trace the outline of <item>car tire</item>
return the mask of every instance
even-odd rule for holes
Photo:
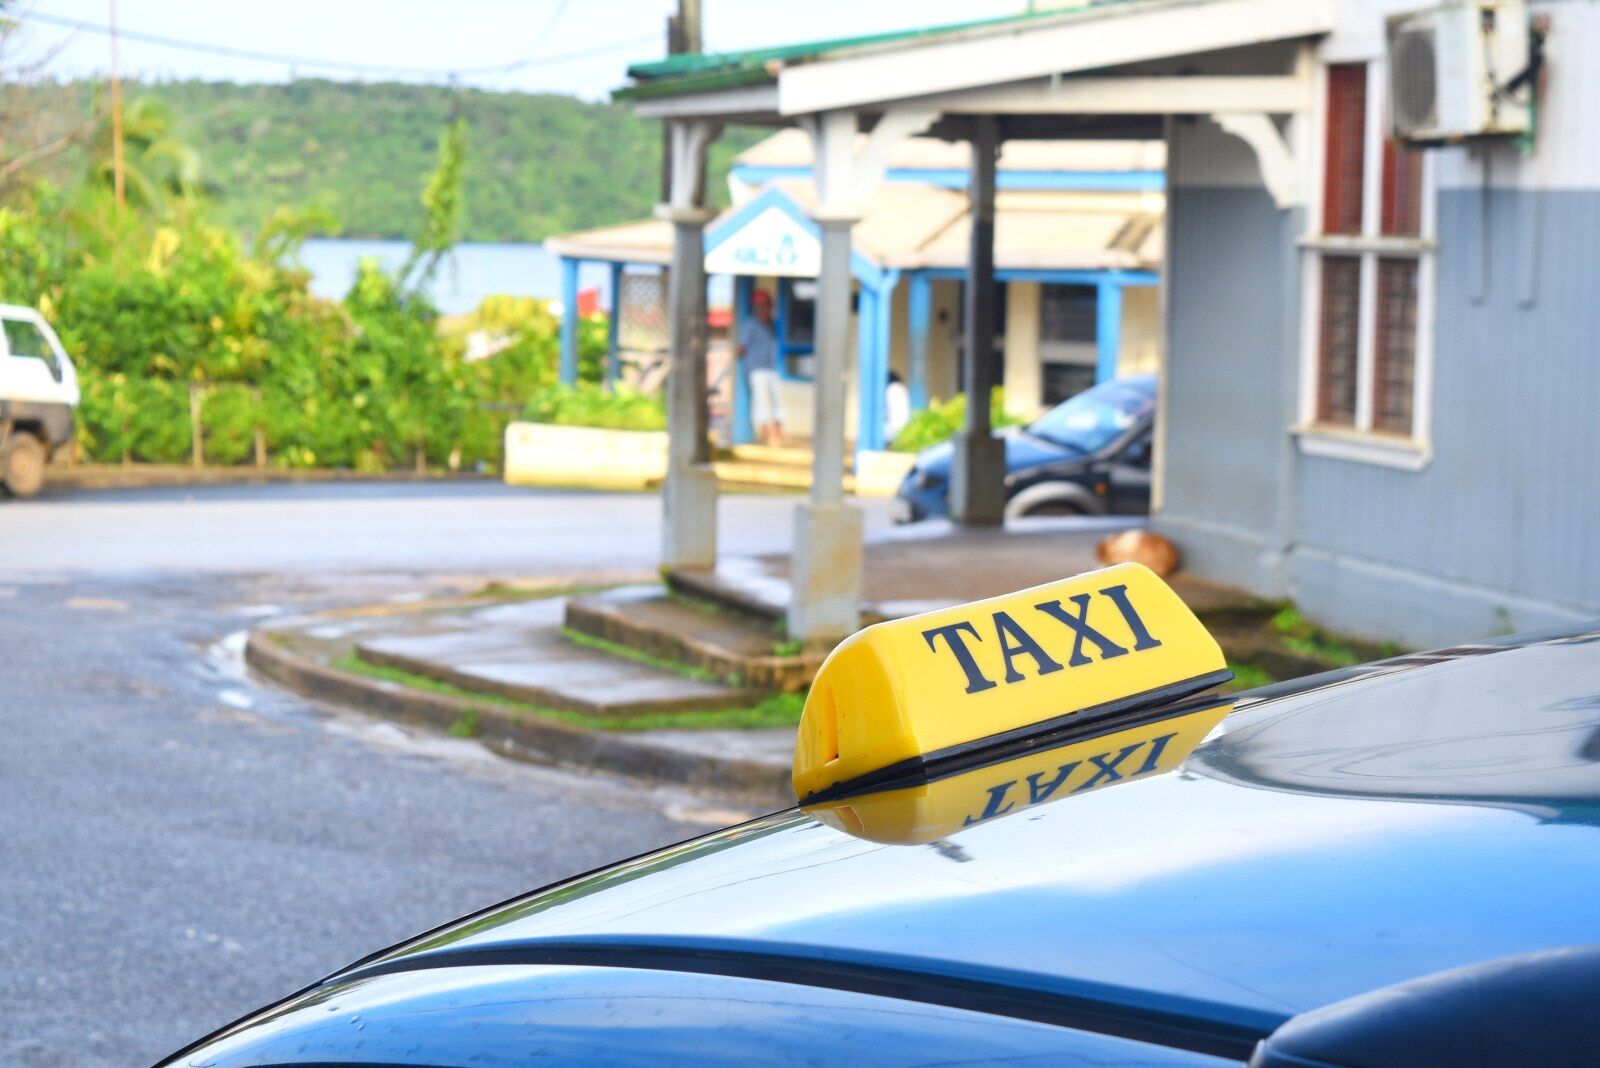
[[[38,437],[27,431],[17,431],[10,435],[0,455],[0,483],[10,495],[20,498],[32,497],[42,489],[45,480],[46,450]]]

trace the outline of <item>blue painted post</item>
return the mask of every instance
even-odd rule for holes
[[[576,383],[578,374],[578,277],[580,260],[564,257],[561,262],[563,311],[560,332],[559,379],[562,385],[572,385]]]
[[[608,336],[607,351],[604,369],[604,380],[607,391],[613,391],[620,372],[620,323],[622,307],[622,286],[623,266],[622,262],[611,262],[610,267],[610,311],[608,325]]]
[[[787,345],[792,283],[787,279],[780,277],[777,281],[777,294],[774,313],[774,329],[776,344],[775,362],[780,377],[786,379],[790,378]]]
[[[748,373],[743,361],[739,359],[738,351],[744,323],[750,314],[755,280],[752,276],[738,276],[735,280],[735,300],[734,319],[732,323],[734,399],[733,440],[735,444],[747,444],[755,441],[755,430],[751,418],[751,400]]]
[[[888,383],[892,295],[899,276],[897,271],[887,271],[872,283],[861,282],[858,318],[858,420],[857,449],[880,450],[885,446],[886,387]]]
[[[876,448],[882,449],[887,447],[886,433],[887,401],[886,393],[891,365],[891,330],[894,292],[900,277],[898,269],[885,270],[876,295],[876,314],[874,324],[874,346],[879,355],[875,387]]]
[[[878,348],[876,322],[880,300],[879,293],[864,281],[860,283],[858,302],[858,361],[857,368],[858,418],[856,445],[858,451],[878,449],[882,447],[883,425],[879,409],[883,390],[882,354]]]
[[[1100,280],[1097,289],[1096,344],[1097,348],[1096,383],[1108,381],[1117,376],[1123,308],[1121,279]]]
[[[931,278],[922,272],[910,274],[908,295],[909,343],[908,390],[913,411],[919,411],[928,407],[928,376],[929,344],[932,314],[931,301]]]

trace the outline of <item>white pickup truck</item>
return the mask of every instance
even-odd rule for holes
[[[0,305],[0,424],[0,488],[17,497],[33,496],[44,484],[46,464],[56,449],[71,441],[74,433],[74,414],[80,395],[75,369],[52,328],[37,311],[24,306]]]

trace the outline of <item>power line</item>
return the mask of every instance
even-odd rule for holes
[[[557,0],[555,7],[538,32],[518,59],[493,71],[485,71],[485,73],[508,73],[531,62],[533,54],[543,43],[565,11],[571,0]],[[462,72],[470,74],[474,72]]]
[[[119,28],[115,32],[123,39],[180,50],[293,67],[376,75],[417,76],[439,79],[509,72],[537,63],[543,65],[579,59],[655,41],[655,34],[556,55],[541,57],[524,57],[511,63],[459,69],[396,66],[300,56],[243,48]],[[19,11],[6,16],[16,21],[45,24],[109,36],[114,32],[109,25],[37,12]],[[546,31],[567,4],[563,1],[546,25]]]

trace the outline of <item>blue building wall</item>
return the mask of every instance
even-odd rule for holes
[[[1482,300],[1483,193],[1448,188],[1437,195],[1439,248],[1431,464],[1418,473],[1317,457],[1301,457],[1296,507],[1298,523],[1290,590],[1333,625],[1427,644],[1600,616],[1600,191],[1495,189],[1489,196],[1489,287]],[[1533,302],[1525,305],[1530,267],[1536,280]]]
[[[1169,345],[1163,401],[1162,499],[1152,525],[1178,542],[1191,572],[1261,593],[1292,598],[1308,616],[1336,630],[1425,647],[1600,616],[1600,255],[1600,190],[1498,188],[1486,195],[1470,187],[1439,191],[1431,463],[1418,471],[1302,454],[1288,429],[1298,421],[1301,211],[1279,211],[1259,183],[1218,181],[1231,167],[1211,167],[1198,182],[1175,181],[1169,195]],[[1486,294],[1481,275],[1485,248],[1490,272]]]
[[[1201,575],[1267,595],[1282,595],[1284,579],[1279,551],[1285,486],[1285,450],[1298,305],[1295,237],[1301,213],[1280,211],[1263,188],[1179,187],[1169,193],[1168,300],[1170,324],[1163,390],[1162,487],[1156,526],[1182,547],[1186,567]]]

